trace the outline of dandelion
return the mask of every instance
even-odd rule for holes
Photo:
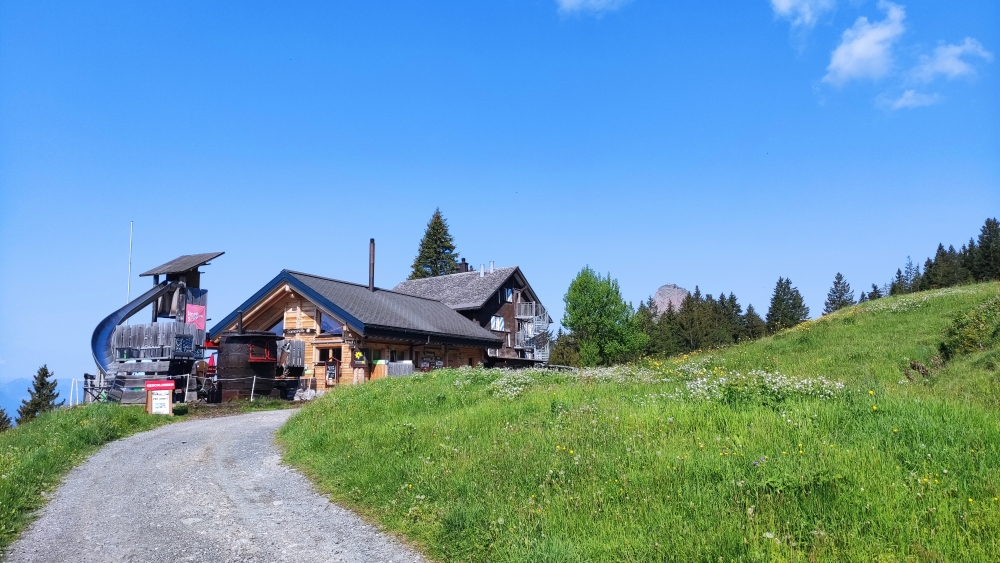
[[[879,408],[875,405],[873,405],[872,408],[873,411],[877,411],[878,409]]]
[[[874,391],[873,390],[869,390],[869,395],[874,395]]]

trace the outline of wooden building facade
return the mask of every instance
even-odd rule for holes
[[[487,349],[487,366],[520,367],[548,362],[549,354],[548,328],[552,320],[518,266],[495,268],[491,262],[488,269],[482,264],[479,270],[471,270],[463,258],[459,273],[400,282],[392,291],[440,301],[495,335],[500,341],[500,346]]]
[[[363,285],[287,270],[283,270],[259,291],[212,328],[207,337],[217,344],[223,332],[235,330],[240,319],[245,330],[273,331],[283,337],[304,342],[305,367],[303,378],[314,378],[317,391],[339,384],[352,384],[394,375],[402,375],[415,370],[474,365],[488,361],[488,350],[503,346],[502,338],[465,317],[439,301]]]

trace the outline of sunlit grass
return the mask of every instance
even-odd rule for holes
[[[338,389],[298,412],[279,433],[290,461],[304,470],[335,498],[416,541],[434,558],[458,561],[816,561],[995,560],[1000,556],[1000,428],[996,411],[997,351],[971,355],[936,368],[937,347],[953,316],[997,294],[1000,284],[987,284],[878,301],[811,322],[775,337],[723,350],[622,368],[568,373],[453,370]],[[929,368],[926,376],[910,369],[912,361]]]
[[[107,404],[97,404],[84,407],[62,409],[42,415],[33,421],[0,434],[0,549],[5,548],[32,518],[35,510],[43,505],[45,500],[43,493],[53,490],[64,474],[105,443],[160,425],[168,421],[167,417],[147,415],[141,407],[125,407]]]

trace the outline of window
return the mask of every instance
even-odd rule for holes
[[[492,316],[490,324],[491,330],[496,331],[505,331],[505,322],[503,317],[499,316]]]
[[[342,335],[342,325],[333,318],[320,312],[317,313],[319,318],[320,330],[320,334],[335,335]]]
[[[270,328],[269,331],[274,333],[278,335],[283,335],[284,323],[284,318],[280,319],[275,325]]]

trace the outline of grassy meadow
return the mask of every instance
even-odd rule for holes
[[[169,421],[167,417],[147,415],[141,408],[104,404],[96,404],[83,407],[61,409],[41,415],[33,421],[0,434],[0,550],[6,548],[32,519],[34,511],[44,505],[46,493],[54,489],[66,472],[83,461],[103,444],[135,433],[153,428]]]
[[[434,559],[453,561],[983,561],[1000,560],[1000,442],[998,349],[986,349],[942,362],[937,350],[954,318],[996,297],[1000,284],[981,284],[883,299],[838,312],[772,337],[722,350],[628,366],[567,372],[458,369],[341,388],[302,408],[279,433],[288,461],[306,471],[330,497],[412,540]]]

